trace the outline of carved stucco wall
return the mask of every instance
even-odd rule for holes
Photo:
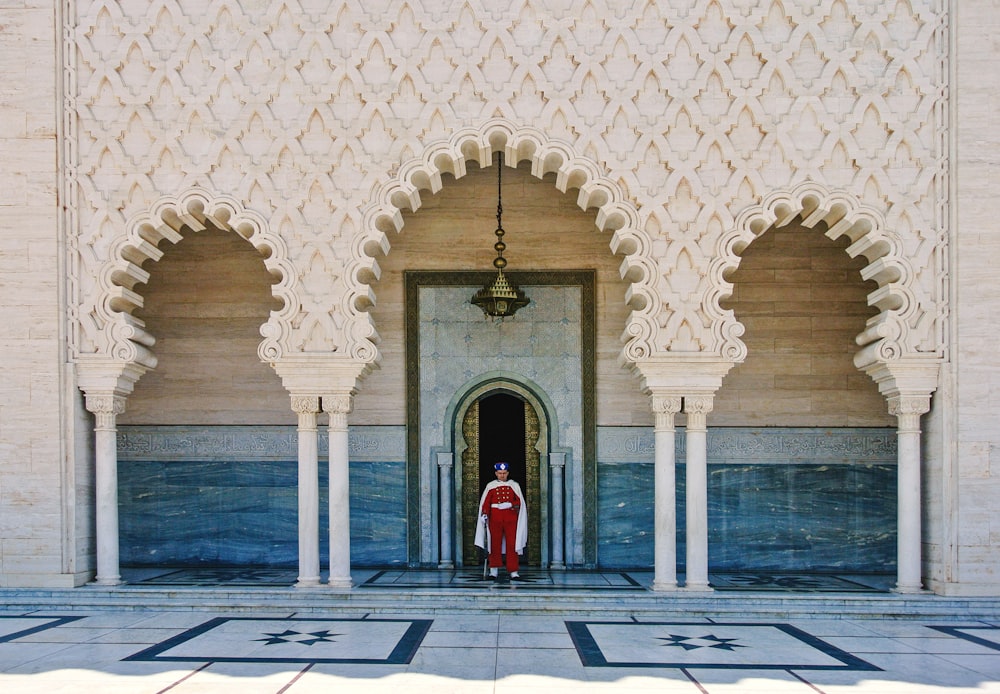
[[[399,209],[420,207],[420,195],[439,189],[442,172],[461,176],[469,159],[486,165],[497,148],[505,148],[509,163],[528,159],[536,176],[554,172],[561,190],[579,190],[580,206],[593,209],[632,286],[625,356],[630,361],[668,350],[742,358],[741,326],[719,306],[741,249],[772,224],[827,222],[832,236],[849,235],[849,254],[869,259],[863,275],[879,284],[868,300],[882,312],[859,338],[880,359],[907,353],[938,357],[943,353],[946,257],[946,18],[944,1],[684,0],[669,3],[542,0],[491,6],[475,2],[193,1],[65,0],[64,159],[66,174],[72,353],[78,360],[105,354],[152,364],[153,339],[128,314],[142,302],[141,285],[178,224],[211,224],[239,232],[265,254],[283,305],[262,328],[261,357],[334,350],[362,361],[374,361],[376,336],[365,309],[387,231],[400,225]]]

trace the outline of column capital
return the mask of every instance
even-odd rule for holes
[[[351,413],[353,408],[353,398],[354,392],[346,394],[322,395],[322,410],[332,415],[346,415]]]
[[[436,463],[439,468],[444,469],[452,468],[454,464],[454,455],[452,451],[438,451],[436,455]]]
[[[299,415],[306,414],[315,414],[321,411],[320,397],[313,395],[299,395],[293,394],[291,397],[291,409]]]
[[[682,397],[679,395],[662,395],[655,392],[651,394],[651,408],[655,415],[666,414],[672,415],[680,412],[682,405]]]
[[[687,416],[687,430],[689,433],[696,430],[705,430],[707,427],[707,418],[709,413],[713,410],[714,404],[714,395],[707,394],[684,396],[684,411]]]
[[[85,393],[85,406],[88,411],[96,415],[120,415],[125,412],[126,408],[127,400],[126,396],[110,393]]]
[[[714,395],[708,394],[685,396],[683,406],[684,412],[689,415],[707,415],[714,409]]]
[[[322,400],[323,410],[329,414],[329,425],[331,429],[334,429],[346,431],[348,426],[347,415],[353,410],[353,391],[349,394],[323,395]]]
[[[651,408],[654,414],[654,427],[655,431],[672,431],[674,428],[674,416],[681,410],[682,404],[682,397],[679,395],[665,395],[654,392],[651,395]]]
[[[888,408],[889,414],[897,417],[897,433],[920,433],[920,417],[930,410],[930,394],[905,394],[899,393],[888,398]]]
[[[926,413],[930,410],[930,393],[896,393],[888,398],[888,410],[891,415],[898,416],[916,415],[918,417]]]

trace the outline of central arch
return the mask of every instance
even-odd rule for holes
[[[415,212],[421,207],[421,190],[437,193],[443,187],[442,174],[452,174],[456,179],[465,176],[467,162],[474,161],[481,167],[493,166],[494,152],[504,151],[505,165],[515,169],[520,161],[531,161],[531,175],[540,179],[555,173],[555,186],[562,194],[577,188],[577,205],[584,210],[596,209],[595,225],[602,231],[613,232],[609,245],[612,254],[624,256],[620,274],[630,285],[626,301],[631,310],[624,332],[623,361],[630,365],[653,354],[662,301],[656,287],[657,265],[653,257],[653,240],[641,225],[639,212],[615,182],[605,176],[593,161],[576,153],[569,144],[551,139],[537,129],[519,127],[507,120],[498,118],[489,121],[479,128],[459,130],[447,141],[430,144],[419,157],[400,166],[394,177],[377,190],[373,202],[365,211],[363,227],[352,246],[352,257],[346,274],[349,287],[346,304],[355,321],[367,323],[355,334],[376,334],[368,310],[374,305],[375,297],[371,284],[380,277],[377,256],[390,252],[389,233],[403,231],[403,209]]]

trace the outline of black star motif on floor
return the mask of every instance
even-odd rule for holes
[[[741,648],[745,646],[734,643],[737,639],[733,638],[720,638],[711,634],[699,637],[694,637],[672,634],[667,637],[657,637],[659,640],[667,642],[661,645],[668,646],[677,646],[687,650],[693,650],[705,647],[714,648],[722,650],[732,651],[736,648]]]
[[[264,632],[267,638],[255,639],[253,640],[263,642],[267,645],[272,645],[284,643],[297,643],[311,646],[320,642],[334,642],[334,637],[342,634],[331,633],[327,630],[315,632],[305,633],[292,630],[285,630],[284,632],[278,633]]]

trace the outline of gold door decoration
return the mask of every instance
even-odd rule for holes
[[[476,525],[479,515],[479,500],[482,493],[479,484],[480,452],[479,447],[479,400],[468,408],[462,423],[462,432],[466,446],[462,454],[462,489],[463,561],[466,566],[478,565],[484,560],[480,550],[474,543]],[[525,421],[525,445],[526,479],[522,481],[528,512],[528,543],[522,558],[525,564],[537,566],[541,561],[541,499],[540,454],[536,447],[540,434],[540,425],[537,413],[529,403],[525,403],[524,411]]]
[[[478,513],[478,504],[481,493],[479,486],[479,404],[477,399],[468,409],[462,423],[462,433],[467,447],[462,454],[462,498],[463,560],[466,565],[479,564],[480,552],[474,543]]]

